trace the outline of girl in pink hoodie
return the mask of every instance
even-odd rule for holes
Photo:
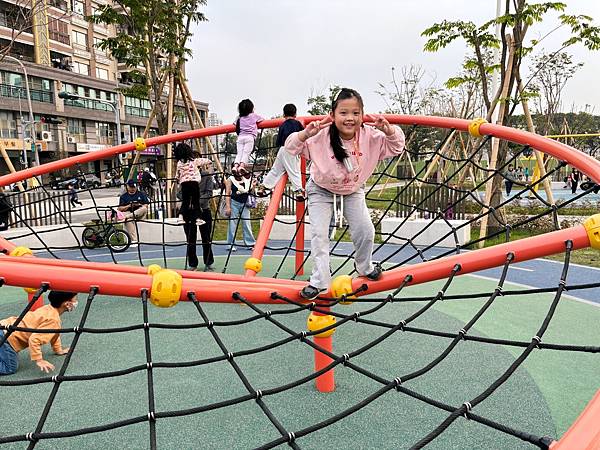
[[[306,299],[313,299],[329,287],[331,280],[329,264],[329,227],[335,204],[335,196],[339,195],[344,205],[343,212],[349,227],[355,251],[355,265],[359,275],[375,282],[382,274],[381,266],[372,264],[372,252],[375,232],[366,203],[364,185],[375,169],[378,161],[399,155],[403,152],[405,139],[401,129],[390,125],[383,116],[368,117],[373,126],[363,126],[364,107],[360,93],[344,87],[332,103],[332,112],[324,120],[310,122],[304,130],[290,135],[285,144],[286,150],[295,155],[301,154],[311,161],[310,179],[306,187],[312,234],[311,251],[313,258],[313,269],[309,283],[299,294]]]

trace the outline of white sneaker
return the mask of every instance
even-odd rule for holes
[[[196,225],[199,226],[201,226],[205,224],[206,223],[205,221],[201,219],[197,219],[196,221]]]
[[[180,225],[185,223],[185,222],[182,216],[178,216],[176,223],[176,224]]]
[[[139,242],[131,242],[130,247],[131,248],[137,248],[139,244],[137,243]]]

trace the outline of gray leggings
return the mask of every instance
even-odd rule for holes
[[[330,263],[330,242],[329,235],[331,218],[333,214],[334,200],[334,194],[327,190],[320,187],[311,179],[307,184],[308,205],[312,235],[311,242],[311,252],[313,259],[313,269],[309,283],[313,286],[321,289],[328,288],[331,282]],[[359,275],[366,275],[374,270],[372,263],[372,254],[375,230],[365,200],[364,188],[361,187],[357,192],[343,196],[343,213],[348,225],[355,252],[355,264]]]

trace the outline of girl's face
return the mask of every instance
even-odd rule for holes
[[[335,109],[332,114],[332,118],[339,132],[342,139],[348,140],[353,139],[356,133],[362,124],[363,111],[357,98],[353,97],[343,100],[339,100]]]

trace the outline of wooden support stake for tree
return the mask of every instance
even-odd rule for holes
[[[422,180],[426,180],[427,178],[436,167],[437,169],[437,165],[441,157],[447,150],[450,145],[454,139],[456,134],[456,130],[452,130],[447,140],[443,146],[435,156],[430,163],[428,168],[427,168],[426,172],[422,178]],[[421,187],[423,182],[421,180],[416,182],[417,187]]]
[[[214,157],[214,162],[217,169],[220,173],[224,173],[224,169],[221,164],[218,154],[208,136],[204,138],[209,148],[210,152]],[[205,126],[197,109],[193,101],[191,102],[192,110],[196,118],[197,123],[199,124],[201,128],[204,128]],[[187,97],[190,99],[192,99],[191,93],[187,84],[181,77],[180,84]]]
[[[543,154],[540,150],[533,149],[540,172],[540,178],[543,178],[543,184],[547,197],[548,202],[552,205],[555,204],[551,187],[551,182],[546,176],[547,174]],[[535,129],[531,115],[528,107],[528,103],[524,95],[524,89],[519,71],[517,69],[516,76],[518,89],[524,113],[527,123],[528,131],[535,133]]]
[[[4,142],[0,141],[0,152],[10,172],[11,173],[15,173],[16,171],[7,153],[3,143]],[[17,186],[20,192],[24,192],[25,190],[23,185],[21,181],[17,182]]]
[[[167,217],[172,217],[171,213],[172,209],[171,200],[174,196],[172,195],[173,183],[173,175],[172,146],[169,144],[165,144],[166,174],[166,191]],[[174,106],[175,98],[175,78],[173,74],[169,72],[169,91],[167,109],[167,127],[168,133],[172,133],[173,127]],[[173,67],[175,63],[173,55],[170,59],[170,67]]]
[[[506,99],[508,98],[510,81],[512,70],[515,51],[514,44],[511,36],[507,34],[506,39],[508,45],[509,51],[508,59],[504,82],[500,96],[503,101],[499,102],[499,111],[497,125],[503,125],[503,118],[506,107]],[[497,165],[497,159],[500,141],[494,137],[492,140],[492,151],[488,167],[487,173],[491,172],[495,172]],[[482,213],[489,212],[492,197],[494,174],[486,181],[485,199]],[[481,222],[479,237],[481,240],[478,244],[478,248],[483,248],[485,244],[485,239],[487,227],[489,213],[483,215]]]

